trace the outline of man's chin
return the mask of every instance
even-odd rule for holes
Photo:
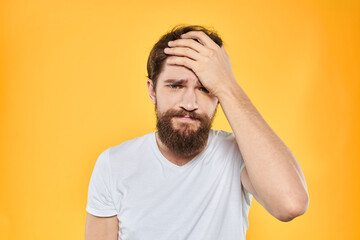
[[[186,130],[197,131],[200,127],[200,122],[198,120],[192,121],[179,121],[176,119],[175,118],[172,122],[172,128],[175,130],[182,131]]]
[[[191,156],[198,153],[205,145],[207,141],[208,136],[211,125],[211,119],[209,119],[205,116],[201,117],[199,116],[196,118],[182,117],[180,116],[185,116],[177,112],[173,113],[169,112],[158,116],[157,123],[158,135],[161,141],[167,146],[169,150],[179,155],[186,156]]]
[[[173,130],[179,132],[180,134],[184,136],[188,136],[194,134],[199,130],[199,126],[191,126],[191,124],[181,124],[183,125],[173,126],[172,125]]]

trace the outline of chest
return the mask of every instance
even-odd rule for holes
[[[124,178],[119,178],[115,194],[116,204],[123,239],[191,239],[185,234],[192,234],[194,240],[202,234],[210,234],[209,229],[217,229],[227,218],[238,218],[234,211],[240,214],[241,198],[241,193],[239,165],[229,159],[224,158],[214,162],[199,161],[194,166],[183,171],[172,170],[153,162],[150,168],[151,160],[147,160],[138,170]]]

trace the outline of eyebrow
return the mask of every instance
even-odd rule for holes
[[[172,83],[182,84],[187,82],[187,80],[183,79],[167,79],[163,82],[167,83],[171,83],[174,84]]]
[[[188,80],[184,79],[167,79],[163,82],[170,84],[183,84],[188,82]],[[197,85],[202,86],[203,86],[200,81],[197,81]]]

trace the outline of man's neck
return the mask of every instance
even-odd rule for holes
[[[171,162],[179,166],[180,166],[184,165],[190,161],[197,155],[203,151],[206,145],[196,153],[191,155],[192,156],[185,156],[179,155],[171,151],[160,139],[158,135],[158,132],[155,132],[155,134],[157,145],[160,151],[165,158]]]

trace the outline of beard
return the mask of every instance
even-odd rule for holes
[[[158,135],[162,143],[170,150],[176,154],[180,156],[187,157],[193,156],[200,152],[206,144],[214,117],[216,112],[216,109],[211,118],[205,114],[198,114],[194,112],[190,112],[183,110],[177,110],[171,109],[163,113],[158,113],[156,105],[155,108],[157,119],[157,123]],[[175,117],[184,117],[187,116],[196,120],[190,123],[186,122],[176,122],[177,128],[175,128],[172,119]]]

